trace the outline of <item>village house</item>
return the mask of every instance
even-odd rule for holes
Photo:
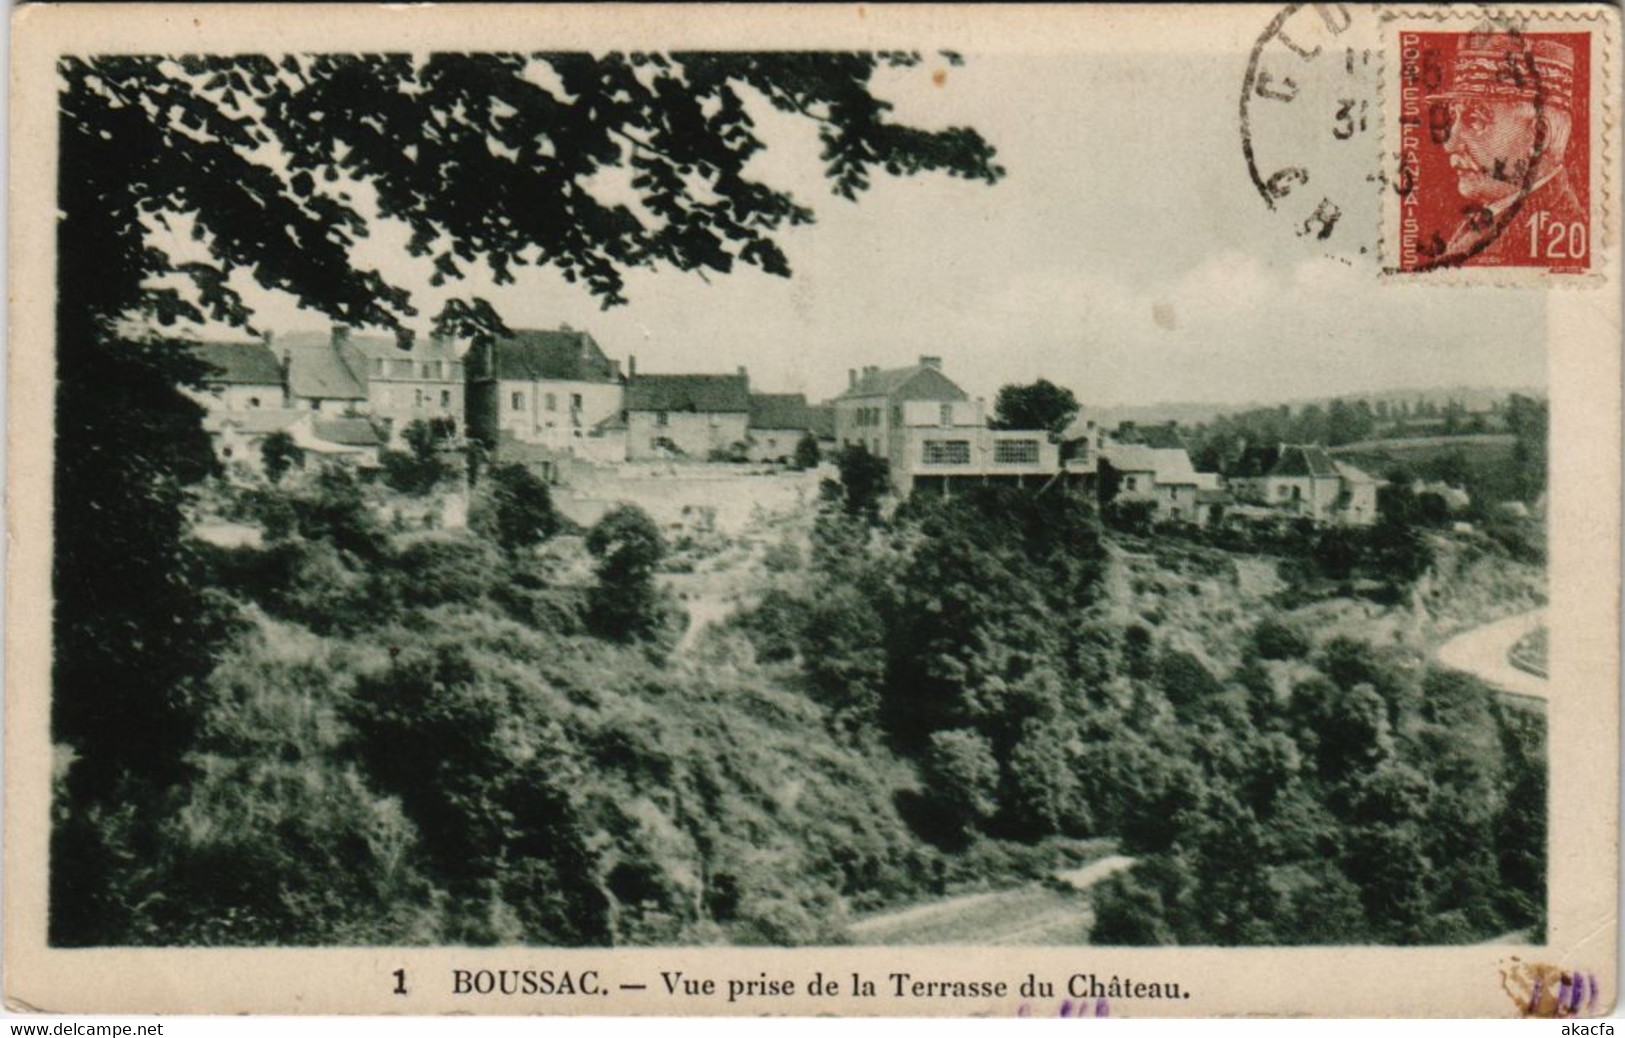
[[[217,457],[228,469],[239,468],[253,474],[263,474],[263,450],[266,439],[276,433],[286,433],[303,455],[306,467],[315,462],[332,461],[364,468],[377,466],[380,439],[364,418],[323,418],[313,411],[287,408],[265,409],[251,408],[237,411],[216,410],[205,417],[203,428],[209,435]],[[355,428],[348,427],[345,423],[357,423]]]
[[[455,434],[463,431],[466,389],[462,362],[450,340],[435,336],[421,338],[406,331],[394,336],[357,334],[345,326],[335,326],[327,333],[292,333],[274,340],[273,349],[281,351],[287,367],[292,406],[334,416],[365,414],[377,419],[389,442],[399,445],[404,429],[414,421],[440,421]]]
[[[994,481],[1042,484],[1048,480],[1078,474],[1061,462],[1059,444],[1044,430],[993,430],[988,427],[981,402],[972,399],[941,371],[941,358],[923,355],[914,366],[894,369],[868,368],[849,371],[848,389],[835,399],[835,435],[839,447],[857,446],[887,460],[893,487],[904,496],[918,488],[949,494],[954,483]]]
[[[368,393],[363,382],[334,347],[331,333],[301,332],[277,336],[271,343],[272,350],[280,357],[287,372],[289,405],[295,408],[330,415],[361,413],[368,409]]]
[[[813,418],[804,394],[769,394],[751,393],[749,404],[747,454],[750,460],[761,462],[793,462],[799,442],[811,431]]]
[[[749,378],[742,366],[735,375],[677,374],[646,375],[636,372],[635,358],[629,360],[628,380],[625,389],[623,414],[627,460],[684,456],[705,461],[719,454],[746,450],[750,406]]]
[[[498,431],[524,443],[542,444],[561,452],[590,453],[592,445],[585,442],[604,421],[616,418],[623,408],[623,380],[618,364],[609,360],[591,334],[564,325],[555,330],[516,330],[512,335],[496,339],[490,345],[489,361],[482,356],[479,369],[470,371],[471,382],[493,380]]]
[[[1121,502],[1145,501],[1153,504],[1157,521],[1191,523],[1205,527],[1226,500],[1218,473],[1197,472],[1185,448],[1158,448],[1139,443],[1128,444],[1109,442],[1101,448],[1101,459],[1111,467],[1116,484],[1113,500]]]
[[[1365,526],[1377,520],[1377,490],[1380,483],[1353,465],[1335,461],[1323,446],[1281,444],[1273,446],[1249,445],[1227,475],[1228,486],[1238,502],[1269,507],[1290,516],[1307,518],[1315,522]]]
[[[190,342],[183,344],[193,356],[207,365],[202,392],[191,391],[191,395],[210,410],[240,411],[254,409],[279,409],[284,406],[286,373],[272,350],[263,342]]]

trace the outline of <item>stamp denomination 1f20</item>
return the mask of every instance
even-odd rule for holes
[[[1399,31],[1389,90],[1398,91],[1398,164],[1392,185],[1398,197],[1397,243],[1391,243],[1394,271],[1402,273],[1454,267],[1536,268],[1549,273],[1586,273],[1592,270],[1590,129],[1591,37],[1590,32],[1526,32],[1504,25],[1465,31]]]

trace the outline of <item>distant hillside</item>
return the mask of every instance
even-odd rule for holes
[[[1413,405],[1422,400],[1442,404],[1449,400],[1460,401],[1469,412],[1488,410],[1492,403],[1503,402],[1508,395],[1515,393],[1538,399],[1546,398],[1545,388],[1523,387],[1478,387],[1459,386],[1422,389],[1399,389],[1365,393],[1359,392],[1323,397],[1264,400],[1241,403],[1184,402],[1176,401],[1148,404],[1122,405],[1094,405],[1084,402],[1083,413],[1101,425],[1112,427],[1122,421],[1131,421],[1141,424],[1175,421],[1183,425],[1205,423],[1220,415],[1241,413],[1259,408],[1287,406],[1295,411],[1310,404],[1326,405],[1333,399],[1352,401],[1363,399],[1375,405],[1380,401],[1396,404],[1402,401]]]

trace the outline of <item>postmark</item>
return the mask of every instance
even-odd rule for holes
[[[1251,51],[1242,82],[1238,122],[1246,175],[1281,237],[1281,250],[1319,251],[1352,266],[1401,281],[1588,284],[1599,282],[1611,203],[1605,163],[1614,117],[1608,84],[1614,79],[1609,23],[1597,11],[1459,6],[1409,9],[1374,5],[1303,3],[1286,6],[1263,28]]]

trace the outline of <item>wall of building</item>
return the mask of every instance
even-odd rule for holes
[[[281,409],[284,405],[284,390],[280,384],[251,385],[247,384],[227,384],[210,387],[204,394],[197,394],[199,400],[209,409],[234,411],[258,409]]]
[[[763,429],[751,428],[747,430],[750,438],[747,454],[751,461],[774,462],[782,457],[793,461],[797,447],[806,430],[798,429]]]
[[[405,379],[383,378],[374,375],[368,381],[368,405],[373,416],[391,420],[391,439],[398,439],[402,430],[413,421],[451,417],[459,434],[465,430],[465,387],[463,381],[447,379]]]
[[[916,480],[923,477],[976,478],[1050,478],[1060,470],[1059,446],[1037,431],[997,431],[975,426],[939,426],[933,427],[916,426],[906,428],[896,439],[897,447],[891,459],[893,485],[902,495],[911,492]]]
[[[561,449],[571,449],[598,423],[618,413],[623,405],[623,388],[620,384],[553,380],[500,380],[497,396],[499,427],[521,441],[542,443]],[[579,411],[572,408],[576,397],[580,399]]]
[[[1350,497],[1346,507],[1341,511],[1341,518],[1346,524],[1356,526],[1367,526],[1375,523],[1378,516],[1378,497],[1376,484],[1358,483],[1347,486]]]
[[[659,412],[633,411],[628,413],[627,459],[648,459],[664,456],[654,442],[662,438],[671,441],[684,455],[697,460],[707,460],[712,450],[725,450],[735,443],[743,442],[747,435],[747,415],[743,412],[731,413]],[[663,425],[660,420],[662,413],[666,417]]]
[[[888,446],[893,426],[891,413],[885,396],[874,396],[852,399],[839,399],[834,402],[837,449],[852,445],[859,445],[879,456],[887,456],[891,453]]]

